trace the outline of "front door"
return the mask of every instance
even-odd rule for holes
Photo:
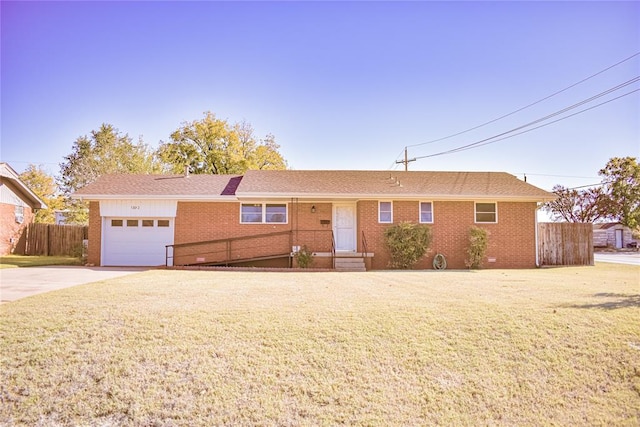
[[[623,248],[623,230],[621,229],[616,229],[615,232],[615,247],[619,249],[622,248]]]
[[[334,205],[334,232],[336,248],[337,251],[356,251],[356,206],[352,204]]]

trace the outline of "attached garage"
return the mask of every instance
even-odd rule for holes
[[[100,202],[100,211],[102,219],[102,233],[101,266],[153,266],[164,265],[166,260],[166,245],[174,244],[174,227],[177,202],[170,200],[116,200]]]
[[[126,218],[104,217],[104,235],[102,265],[107,266],[156,266],[165,264],[165,246],[174,243],[174,220],[170,218]]]

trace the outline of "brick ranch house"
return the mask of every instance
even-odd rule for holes
[[[17,172],[6,163],[2,162],[0,165],[0,255],[6,255],[12,253],[16,246],[26,226],[34,221],[35,213],[38,209],[46,209],[47,205],[21,181]]]
[[[363,263],[367,269],[388,269],[390,257],[384,244],[383,233],[388,226],[404,221],[429,224],[432,230],[433,240],[429,253],[414,267],[418,269],[432,268],[433,257],[438,253],[445,254],[449,268],[464,269],[470,226],[477,225],[489,230],[489,244],[485,266],[492,268],[531,268],[537,266],[537,210],[541,203],[554,199],[555,195],[524,182],[509,174],[496,172],[466,172],[306,171],[301,170],[269,171],[253,170],[241,175],[106,175],[76,192],[74,197],[90,203],[88,262],[107,266],[196,265],[226,265],[285,266],[296,265],[292,252],[303,246],[314,253],[313,268],[358,267],[357,262]]]

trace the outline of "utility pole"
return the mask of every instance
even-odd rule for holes
[[[404,152],[404,160],[401,160],[394,162],[398,164],[404,164],[405,168],[405,171],[408,171],[408,163],[411,162],[416,161],[416,158],[408,159],[408,151],[407,147],[405,147]]]

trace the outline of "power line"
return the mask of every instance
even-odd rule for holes
[[[409,145],[406,147],[415,147],[430,144],[452,138],[469,132],[485,126],[492,123],[515,114],[528,108],[538,104],[550,98],[566,91],[601,74],[639,55],[640,55],[640,51],[604,69],[581,80],[565,88],[555,92],[539,100],[497,118],[457,133],[444,137],[417,144]]]
[[[494,136],[472,143],[434,154],[416,157],[416,159],[421,159],[459,152],[491,144],[544,127],[593,109],[634,93],[640,91],[640,89],[636,89],[627,93],[569,115],[527,130],[510,135],[509,134],[532,125],[548,119],[562,113],[570,110],[607,94],[611,92],[611,90],[606,91],[606,93],[600,94],[589,99],[578,103],[542,118]],[[625,86],[619,86],[616,90],[620,88]],[[632,80],[637,80],[638,78]]]

